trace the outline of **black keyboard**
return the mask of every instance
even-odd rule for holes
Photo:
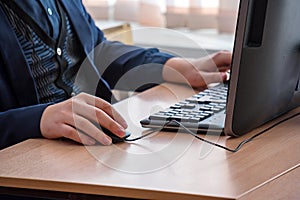
[[[189,128],[206,129],[213,126],[213,127],[224,128],[225,112],[227,98],[228,84],[220,84],[216,86],[208,89],[207,89],[184,100],[173,105],[166,109],[150,115],[147,119],[142,120],[141,123],[143,127],[158,128],[163,127],[167,122],[169,128],[179,127],[177,123],[168,123],[169,122],[173,120],[180,122]]]

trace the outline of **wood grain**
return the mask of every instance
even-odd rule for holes
[[[0,151],[0,186],[44,190],[136,198],[147,199],[200,199],[244,199],[255,191],[265,191],[272,192],[272,184],[281,183],[281,174],[288,174],[288,178],[283,178],[280,186],[287,189],[291,185],[299,183],[299,177],[289,176],[289,172],[299,174],[299,169],[293,170],[300,162],[300,136],[299,132],[300,122],[300,117],[296,117],[283,123],[247,144],[238,153],[231,153],[219,148],[207,145],[185,133],[167,132],[158,132],[152,136],[133,143],[124,143],[106,147],[99,145],[87,147],[65,140],[32,139]],[[132,97],[115,105],[115,106],[127,120],[132,137],[139,136],[149,130],[140,127],[139,121],[155,110],[166,107],[193,94],[193,90],[181,85],[164,84]],[[243,140],[281,119],[277,119],[239,138],[230,138],[223,136],[202,136],[223,145],[233,148]],[[255,196],[260,197],[265,192],[256,192]],[[299,108],[286,115],[287,116],[300,111]],[[276,183],[271,182],[277,176]]]

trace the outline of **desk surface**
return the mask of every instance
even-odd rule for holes
[[[0,186],[76,193],[104,195],[146,199],[196,199],[200,197],[204,199],[248,199],[255,194],[264,195],[264,189],[273,192],[269,184],[277,185],[278,190],[278,183],[284,183],[283,188],[287,191],[292,188],[294,193],[300,190],[295,190],[295,184],[299,183],[300,143],[300,136],[299,131],[300,117],[296,117],[280,125],[246,145],[238,152],[233,154],[222,149],[209,146],[193,138],[189,134],[161,132],[139,141],[114,145],[108,147],[100,146],[85,147],[66,140],[60,140],[56,141],[43,139],[32,139],[0,151]],[[180,100],[192,95],[193,91],[184,86],[165,84],[130,98],[115,105],[127,120],[133,136],[139,136],[148,130],[140,127],[139,120],[158,109],[164,108]],[[214,136],[204,136],[228,147],[234,147],[242,140],[254,134],[262,128],[269,127],[273,122],[240,138],[233,138]],[[300,108],[291,112],[299,112]],[[298,176],[291,176],[292,172]]]

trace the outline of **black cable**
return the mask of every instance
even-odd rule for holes
[[[212,142],[201,137],[200,137],[196,134],[191,131],[187,128],[181,123],[177,121],[172,121],[178,124],[180,126],[190,134],[196,138],[202,141],[212,145],[226,150],[234,153],[241,149],[242,146],[248,142],[249,142],[255,138],[256,137],[259,135],[255,135],[255,137],[254,136],[248,139],[241,142],[235,149],[231,149],[225,146],[223,146],[217,143]]]
[[[139,140],[152,134],[156,132],[162,130],[160,129],[156,129],[154,130],[153,130],[139,137],[130,139],[131,138],[125,138],[124,140],[127,142],[132,142],[138,140]]]
[[[156,129],[147,133],[146,134],[136,138],[130,139],[126,138],[125,141],[130,142],[138,140],[148,136],[154,133],[163,129],[172,122],[177,124],[185,130],[190,134],[196,138],[202,141],[212,145],[226,150],[233,153],[237,152],[247,143],[251,141],[257,137],[261,135],[274,128],[280,124],[293,118],[299,115],[300,115],[300,113],[296,113],[296,114],[290,116],[277,122],[271,126],[263,130],[249,138],[244,140],[240,143],[238,144],[236,148],[232,149],[229,148],[225,146],[223,146],[217,143],[215,143],[205,139],[194,133],[186,127],[181,123],[175,120],[168,121],[162,128],[158,129]]]

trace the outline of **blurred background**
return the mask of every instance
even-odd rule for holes
[[[83,0],[84,3],[89,13],[93,16],[95,20],[122,21],[137,23],[142,26],[160,27],[169,28],[185,28],[190,30],[203,29],[214,29],[221,33],[234,33],[239,0]]]

